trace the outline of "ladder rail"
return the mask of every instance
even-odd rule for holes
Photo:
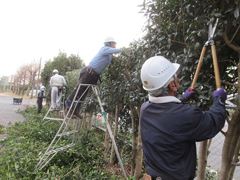
[[[37,167],[40,167],[36,169],[40,170],[43,169],[50,161],[57,153],[57,152],[51,156],[47,161],[48,162],[43,161],[39,161],[39,164],[38,162]],[[46,158],[47,159],[49,156],[46,157]],[[45,162],[45,163],[44,164],[44,162]]]
[[[89,88],[90,84],[79,84],[79,85],[75,94],[73,100],[69,109],[72,110],[70,109],[74,109],[72,111],[72,114],[75,110],[77,106],[77,105],[83,96],[87,91]],[[76,100],[78,93],[81,87],[84,87],[87,86],[83,93],[82,94],[78,99],[76,102]],[[68,116],[69,110],[68,112],[66,116]]]
[[[75,143],[74,143],[78,137],[79,131],[81,127],[82,121],[81,119],[73,122],[74,129],[71,131],[65,132],[69,127],[70,129],[70,124],[68,127],[68,124],[71,120],[74,112],[79,102],[83,104],[80,109],[80,113],[82,112],[84,104],[86,98],[86,96],[82,102],[80,98],[84,97],[85,93],[87,93],[91,86],[91,88],[93,92],[96,96],[100,106],[101,111],[107,126],[108,132],[112,141],[115,152],[120,166],[125,179],[127,179],[126,173],[124,168],[123,165],[115,140],[113,136],[112,131],[106,116],[100,97],[99,89],[97,85],[89,84],[79,84],[79,85],[73,99],[69,109],[66,114],[64,112],[64,119],[62,123],[55,136],[37,165],[37,169],[40,170],[47,165],[50,161],[57,153],[75,145]],[[71,135],[69,134],[73,134],[72,141],[72,143],[65,146],[54,149],[58,144],[58,143],[62,137],[66,135]],[[76,100],[79,91],[81,87],[86,87],[86,88],[79,98]],[[44,117],[44,119],[49,112],[48,110],[48,112]],[[70,121],[66,122],[67,118]],[[92,94],[90,97],[94,96]],[[69,112],[70,114],[71,112],[70,117],[69,116]],[[64,124],[66,126],[63,128]]]
[[[44,156],[48,153],[46,152],[49,152],[50,148],[53,149],[57,144],[61,138],[62,137],[59,137],[57,136],[61,130],[62,127],[64,123],[62,123],[55,136],[48,147],[44,154],[37,165],[37,168],[39,164],[40,165],[43,160]],[[56,138],[58,138],[57,142],[54,143],[54,142]],[[44,167],[43,165],[42,169]],[[53,148],[52,146],[53,144]]]
[[[77,105],[82,97],[88,90],[90,86],[89,84],[80,84],[78,87],[77,92],[78,92],[81,87],[84,86],[87,88],[84,91],[84,92],[80,98],[76,101],[75,100],[77,96],[77,93],[75,95],[72,103],[71,104],[69,111],[68,109],[66,116],[64,112],[64,119],[54,138],[53,139],[45,152],[37,165],[37,169],[41,169],[54,157],[52,156],[49,160],[48,157],[48,153],[52,151],[52,152],[54,151],[58,152],[61,151],[62,148],[56,148],[60,150],[56,151],[56,149],[55,148],[62,137],[65,135],[71,134],[71,133],[67,132],[65,131],[69,128],[68,123],[71,121],[73,113],[76,108]],[[73,125],[74,129],[75,130],[71,131],[76,133],[73,133],[72,132],[73,136],[71,144],[68,145],[67,144],[65,149],[69,147],[72,147],[74,143],[76,138],[77,138],[76,134],[78,132],[81,122],[82,121],[76,120],[78,121],[74,121],[72,127]],[[48,118],[47,117],[48,113],[52,111],[51,110],[50,107],[48,111],[46,114],[44,119],[50,119]],[[72,108],[75,102],[74,110],[70,111]],[[70,117],[69,119],[68,116],[70,112],[71,112]],[[63,104],[63,113],[64,111],[64,102]],[[70,121],[66,122],[67,118]],[[46,156],[47,156],[45,159],[43,158]],[[62,126],[65,125],[65,127]],[[44,163],[45,161],[45,165]],[[63,135],[60,135],[61,134]],[[55,154],[54,155],[55,157]]]
[[[47,112],[42,120],[43,121],[46,119],[49,121],[45,122],[44,123],[44,124],[52,120],[59,121],[63,121],[65,119],[64,104],[65,103],[63,103],[65,98],[63,97],[65,97],[65,93],[62,94],[61,102],[62,100],[61,104],[62,110],[57,111],[63,114],[63,118],[56,118],[48,117],[48,114],[51,112],[53,112],[52,108],[51,110],[51,105],[49,108]]]
[[[92,86],[93,90],[95,93],[99,102],[102,113],[106,123],[109,134],[113,144],[114,148],[116,154],[121,168],[124,176],[126,180],[127,178],[126,173],[124,168],[123,165],[118,149],[117,145],[116,144],[115,140],[113,136],[112,131],[110,127],[109,123],[106,117],[106,114],[102,105],[100,97],[99,90],[97,86]]]

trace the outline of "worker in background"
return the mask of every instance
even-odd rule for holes
[[[91,61],[88,66],[84,67],[80,72],[80,76],[77,84],[74,89],[68,97],[65,103],[67,110],[70,109],[71,104],[77,91],[79,85],[82,84],[91,84],[96,85],[98,80],[103,72],[111,62],[112,58],[112,55],[118,53],[122,52],[122,49],[117,49],[116,46],[116,41],[111,37],[107,37],[104,42],[104,45]],[[81,87],[77,95],[76,101],[77,100],[81,97],[80,101],[84,101],[85,97],[87,96],[87,92],[84,93],[86,87]],[[78,103],[75,110],[73,114],[80,118],[82,118],[83,117],[79,114],[81,105]]]
[[[196,142],[213,138],[224,126],[226,115],[224,103],[227,97],[226,91],[222,88],[213,92],[213,104],[209,111],[201,111],[198,107],[185,104],[189,100],[193,98],[195,93],[188,90],[186,90],[183,96],[184,103],[175,97],[176,93],[180,86],[176,73],[180,66],[179,64],[173,63],[161,56],[156,56],[147,60],[143,65],[141,69],[141,80],[143,84],[143,88],[149,93],[149,101],[142,104],[140,112],[141,133],[143,146],[143,152],[146,169],[145,179],[152,178],[152,179],[173,180],[193,180],[195,176],[196,164]]]
[[[50,79],[51,93],[51,110],[54,111],[59,111],[61,107],[61,101],[62,95],[64,88],[66,85],[66,81],[64,77],[58,74],[59,73],[57,69],[54,69],[53,71],[53,75]]]
[[[46,87],[42,86],[40,88],[40,92],[39,90],[37,99],[38,109],[37,113],[39,113],[37,114],[41,113],[42,108],[42,104],[43,100],[46,96],[44,94],[45,88]]]

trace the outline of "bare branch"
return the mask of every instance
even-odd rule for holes
[[[236,166],[240,166],[240,163],[231,163],[231,165]]]
[[[226,132],[225,132],[222,130],[220,130],[221,133],[225,136],[226,136]]]
[[[222,83],[232,86],[236,87],[237,89],[238,85],[236,84],[235,84],[221,80],[220,79],[221,83]],[[215,78],[215,76],[211,75],[210,76],[210,77]]]
[[[225,81],[221,80],[222,83],[232,86],[237,87],[237,84],[230,83]]]
[[[231,40],[230,41],[231,44],[233,40],[238,32],[239,28],[240,30],[240,25],[239,25]]]
[[[187,45],[187,44],[179,41],[171,40],[173,42],[185,45]]]
[[[223,33],[223,37],[225,42],[230,48],[239,53],[240,53],[240,47],[236,46],[232,44],[227,36],[226,31]]]

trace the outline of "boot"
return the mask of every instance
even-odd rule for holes
[[[80,119],[84,118],[80,115],[80,108],[76,107],[75,111],[73,111],[75,112],[72,114],[76,116]]]
[[[82,115],[78,114],[80,113],[75,111],[74,112],[73,114],[79,118],[79,119],[83,119]]]

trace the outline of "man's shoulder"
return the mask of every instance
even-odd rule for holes
[[[58,77],[63,78],[65,78],[61,75],[57,74],[54,76],[52,77],[60,78]]]

